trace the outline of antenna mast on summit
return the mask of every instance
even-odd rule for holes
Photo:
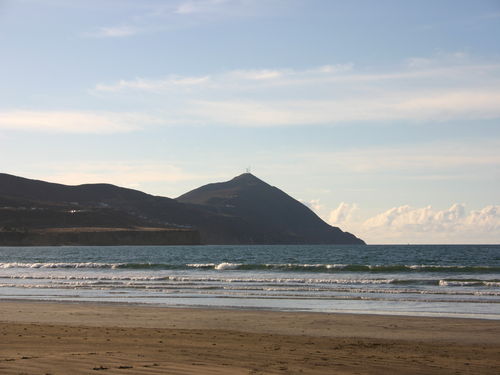
[[[246,173],[251,173],[251,169],[250,166],[246,168]]]

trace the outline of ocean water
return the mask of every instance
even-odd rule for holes
[[[137,303],[176,307],[212,307],[327,312],[337,312],[500,319],[500,245],[379,245],[359,246],[341,245],[261,245],[255,246],[143,246],[89,247],[0,247],[0,299],[14,299]]]

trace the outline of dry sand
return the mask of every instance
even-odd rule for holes
[[[198,309],[180,309],[132,305],[25,302],[0,301],[0,374],[54,374],[311,374],[500,374],[500,322],[484,320],[363,315]]]

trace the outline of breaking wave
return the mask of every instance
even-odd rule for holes
[[[98,284],[103,282],[107,284],[115,283],[119,285],[125,282],[134,283],[151,283],[172,284],[194,285],[200,283],[235,284],[252,284],[283,285],[294,285],[298,286],[311,285],[353,285],[398,285],[402,287],[409,286],[470,287],[490,287],[495,288],[500,287],[500,279],[456,279],[422,278],[418,279],[404,278],[372,278],[362,277],[358,278],[286,277],[271,277],[262,275],[257,277],[239,275],[234,277],[227,274],[218,276],[200,275],[155,275],[130,275],[116,274],[87,276],[83,275],[61,275],[52,274],[18,275],[0,275],[0,279],[25,280],[48,280],[52,282],[64,282],[73,281]]]
[[[52,269],[65,268],[92,268],[115,269],[147,269],[170,270],[182,270],[197,269],[223,271],[232,270],[264,270],[304,272],[321,272],[332,273],[341,272],[386,273],[404,273],[408,272],[419,273],[423,272],[468,273],[496,273],[500,272],[500,267],[496,266],[428,265],[402,265],[398,264],[390,265],[335,264],[308,264],[288,263],[266,264],[251,264],[224,262],[218,263],[200,263],[178,264],[152,263],[110,263],[88,262],[59,262],[37,263],[8,262],[4,263],[0,263],[0,269],[19,268],[26,268],[39,269],[48,268]]]

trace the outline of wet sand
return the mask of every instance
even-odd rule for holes
[[[486,320],[341,314],[304,313],[244,310],[186,309],[114,304],[91,304],[0,301],[0,374],[128,374],[500,374],[500,321]]]

